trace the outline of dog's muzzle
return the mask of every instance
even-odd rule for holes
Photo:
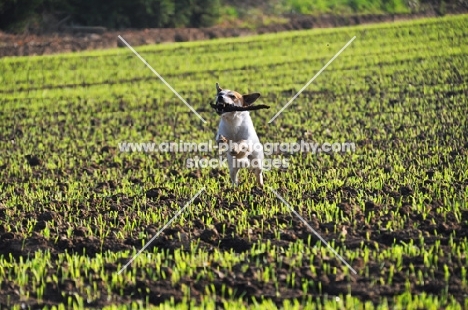
[[[217,114],[220,115],[224,113],[225,113],[224,108],[225,110],[226,104],[224,101],[218,99],[216,102],[217,103],[213,106]]]

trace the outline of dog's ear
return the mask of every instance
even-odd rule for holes
[[[252,104],[261,96],[260,93],[253,93],[251,94],[247,94],[242,96],[243,98],[244,106],[248,106]]]
[[[219,83],[216,83],[216,89],[218,93],[222,91],[223,90],[219,85]]]

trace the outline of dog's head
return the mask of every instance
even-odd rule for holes
[[[234,113],[232,112],[225,112],[224,109],[227,105],[232,105],[240,107],[246,107],[252,104],[260,97],[260,93],[254,93],[243,95],[235,91],[228,90],[224,90],[220,87],[218,83],[216,83],[216,92],[217,90],[216,99],[216,103],[214,107],[217,113],[220,115],[224,113]]]

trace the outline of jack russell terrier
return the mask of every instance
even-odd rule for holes
[[[240,168],[250,168],[254,173],[259,186],[263,188],[263,177],[262,173],[264,156],[263,147],[259,140],[248,111],[269,108],[265,105],[251,106],[260,97],[260,93],[255,93],[243,95],[235,91],[220,88],[218,83],[216,83],[216,103],[211,105],[221,117],[216,139],[220,153],[223,150],[227,151],[227,159],[231,181],[234,186],[238,186],[238,172]]]

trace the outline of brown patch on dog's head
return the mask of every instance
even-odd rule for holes
[[[226,89],[222,89],[219,85],[220,84],[216,83],[216,88],[217,92],[216,99],[216,104],[219,105],[228,105],[243,106],[244,102],[243,96],[237,92]]]
[[[217,82],[216,87],[217,92],[216,99],[216,103],[214,106],[218,114],[222,114],[223,110],[226,105],[232,105],[240,107],[244,107],[249,106],[255,102],[260,96],[260,93],[255,93],[243,95],[235,91],[230,90],[221,88]]]

